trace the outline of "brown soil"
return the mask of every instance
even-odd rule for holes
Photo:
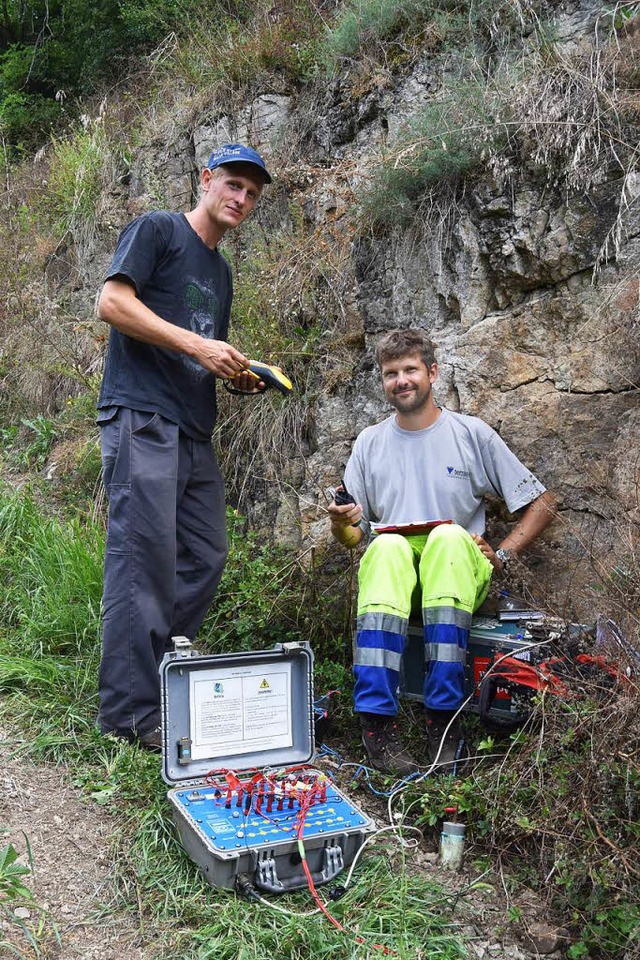
[[[84,798],[79,790],[71,785],[72,770],[45,765],[36,766],[18,755],[12,755],[5,731],[0,731],[2,767],[0,778],[0,847],[10,842],[20,854],[20,864],[28,863],[27,839],[33,859],[33,874],[23,879],[34,895],[33,904],[28,903],[10,910],[13,922],[0,913],[0,957],[14,956],[7,943],[21,951],[25,958],[39,957],[48,960],[152,960],[156,953],[146,931],[143,944],[140,923],[135,911],[127,912],[117,904],[111,852],[112,819],[104,809]],[[40,954],[34,953],[23,930],[14,921],[19,918],[28,929],[37,930],[43,925],[46,932],[44,945],[40,944]]]

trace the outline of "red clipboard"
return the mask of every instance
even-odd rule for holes
[[[407,536],[425,534],[435,527],[442,524],[450,524],[454,522],[449,519],[446,520],[439,519],[433,520],[418,521],[400,524],[384,524],[386,525],[371,524],[372,534],[377,535],[387,533],[396,533]]]

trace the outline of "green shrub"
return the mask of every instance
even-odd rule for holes
[[[226,512],[230,548],[229,555],[219,590],[203,626],[202,641],[215,652],[239,650],[264,649],[274,643],[300,639],[294,611],[297,604],[298,592],[295,585],[295,566],[290,555],[247,528],[246,521],[232,508]]]
[[[327,50],[335,58],[353,58],[365,47],[375,42],[388,41],[397,37],[410,26],[415,32],[443,6],[436,0],[350,0],[344,6],[335,26],[330,30],[327,40]]]
[[[227,4],[221,0],[103,0],[97,4],[89,0],[27,0],[19,4],[5,4],[3,15],[3,38],[7,48],[0,55],[0,119],[6,144],[16,153],[31,149],[48,135],[52,127],[77,113],[76,98],[93,94],[106,79],[120,79],[128,61],[139,58],[173,32],[181,34],[192,24],[206,21],[208,28],[215,30],[228,15]]]
[[[503,1],[497,4],[484,0],[470,3],[466,0],[348,0],[333,26],[326,33],[323,45],[323,60],[328,67],[335,68],[340,60],[366,55],[387,60],[395,45],[402,59],[406,59],[407,53],[424,47],[431,48],[453,43],[459,46],[464,43],[475,45],[482,43],[488,48],[505,45],[514,31],[523,26],[513,3]]]
[[[31,94],[13,90],[0,99],[0,129],[7,144],[11,146],[13,153],[24,154],[36,148],[53,128],[64,118],[64,112],[60,104],[52,98],[48,98],[38,94]]]
[[[418,208],[433,199],[430,192],[437,185],[439,198],[447,195],[442,192],[443,185],[455,185],[477,168],[485,157],[499,149],[508,140],[508,128],[498,114],[502,106],[493,93],[481,82],[468,81],[460,84],[448,99],[431,104],[415,115],[408,127],[383,157],[361,199],[361,221],[375,231],[385,232],[397,226],[407,226],[415,219]]]
[[[415,800],[419,823],[434,825],[441,818],[443,807],[455,805],[478,852],[491,851],[513,883],[536,889],[545,888],[549,909],[567,917],[576,940],[568,955],[576,960],[588,954],[606,960],[617,960],[634,944],[640,930],[640,891],[636,852],[640,831],[637,808],[640,777],[631,760],[640,743],[640,722],[637,707],[637,689],[631,684],[613,682],[606,672],[596,669],[562,676],[568,686],[568,696],[540,698],[527,728],[502,739],[496,734],[489,753],[500,758],[494,766],[489,759],[464,779],[428,778]]]

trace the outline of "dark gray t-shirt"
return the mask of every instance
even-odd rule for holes
[[[422,430],[408,431],[398,427],[395,414],[378,424],[365,429],[357,438],[345,474],[345,486],[364,510],[363,528],[368,532],[370,522],[396,524],[439,519],[452,520],[471,533],[484,534],[485,524],[484,495],[491,494],[501,497],[512,512],[528,504],[545,492],[545,488],[517,458],[493,429],[481,419],[443,410],[433,426]]]
[[[161,318],[210,339],[226,340],[232,297],[231,269],[220,253],[207,247],[182,213],[161,211],[143,215],[125,227],[120,236],[114,257],[106,279],[127,279],[134,285],[138,298]],[[215,377],[189,356],[133,339],[112,327],[98,406],[102,409],[118,406],[160,414],[175,423],[189,436],[197,440],[207,440],[211,437],[216,415]]]

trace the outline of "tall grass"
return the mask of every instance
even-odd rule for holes
[[[32,734],[41,736],[41,746],[56,753],[62,743],[76,743],[92,729],[97,708],[96,688],[103,537],[98,525],[77,520],[65,522],[44,515],[30,496],[17,494],[0,499],[0,573],[4,586],[0,607],[0,689],[5,707],[12,719],[30,723]]]

